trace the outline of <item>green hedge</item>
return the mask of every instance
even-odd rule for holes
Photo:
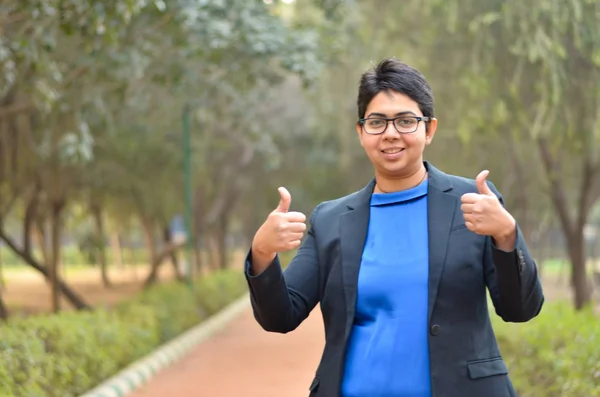
[[[195,282],[193,294],[186,285],[179,283],[161,285],[148,290],[110,310],[99,309],[92,312],[67,312],[56,315],[39,316],[12,320],[8,324],[0,326],[0,397],[67,397],[80,395],[169,340],[202,321],[242,295],[247,289],[244,278],[239,271],[220,271]]]
[[[568,302],[546,303],[540,315],[529,323],[521,324],[504,324],[498,317],[494,317],[494,326],[503,355],[509,367],[512,379],[520,397],[600,397],[600,318],[590,310],[579,312],[574,311]]]

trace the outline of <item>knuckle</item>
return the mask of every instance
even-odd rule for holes
[[[271,212],[268,216],[268,218],[274,220],[272,219],[276,220],[280,218],[281,216],[282,215],[278,212]]]

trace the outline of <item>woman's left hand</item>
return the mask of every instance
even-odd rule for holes
[[[476,182],[479,193],[470,193],[464,194],[461,198],[462,203],[461,208],[465,222],[466,227],[471,231],[481,235],[492,236],[497,243],[508,243],[503,245],[514,245],[514,240],[516,233],[516,222],[514,218],[504,207],[497,197],[487,185],[486,181],[489,171],[481,171],[476,178]]]

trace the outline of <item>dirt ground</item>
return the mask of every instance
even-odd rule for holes
[[[63,280],[89,304],[93,306],[111,306],[118,302],[133,296],[142,290],[144,281],[149,271],[149,266],[126,266],[120,269],[111,269],[108,274],[112,285],[109,289],[103,286],[99,269],[91,267],[87,268],[67,269],[62,275]],[[29,315],[51,311],[51,303],[50,286],[39,273],[32,269],[24,268],[18,270],[10,269],[3,270],[5,283],[2,289],[2,296],[9,310],[11,315]],[[159,273],[159,282],[174,280],[174,273],[171,263],[165,262],[162,266]],[[243,263],[242,253],[235,253],[233,261],[235,265]],[[71,305],[62,297],[61,302],[61,310],[72,310]]]
[[[112,305],[139,292],[149,269],[145,266],[127,266],[121,269],[111,269],[109,277],[112,283],[112,288],[106,288],[102,285],[99,270],[95,268],[80,268],[66,271],[62,276],[64,280],[92,306]],[[2,296],[12,314],[31,314],[50,311],[50,287],[40,274],[32,270],[24,268],[17,271],[10,269],[4,270],[4,278],[6,282],[2,290]],[[571,299],[568,275],[559,275],[555,273],[544,276],[543,281],[544,292],[548,300],[565,299]],[[161,281],[168,281],[173,279],[174,273],[170,263],[164,263],[159,274]],[[241,267],[244,252],[235,252],[233,263]],[[63,299],[61,306],[64,310],[71,310],[70,304]],[[600,289],[596,294],[596,298],[600,301]]]
[[[84,270],[79,269],[72,275],[67,274],[64,280],[74,290],[88,303],[93,306],[112,305],[141,291],[143,281],[148,270],[143,267],[134,269],[116,270],[110,272],[111,287],[107,288],[102,285],[99,270],[91,268]],[[18,272],[6,272],[5,277],[6,284],[3,289],[3,298],[11,314],[33,314],[51,311],[51,303],[50,286],[42,277],[31,271],[20,271]],[[172,280],[173,272],[167,268],[160,272],[160,281]],[[72,309],[71,305],[62,297],[60,307],[64,310]]]

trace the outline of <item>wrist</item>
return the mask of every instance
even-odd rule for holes
[[[507,251],[511,251],[514,247],[516,240],[517,232],[515,219],[511,217],[511,220],[507,226],[503,231],[492,237],[496,246],[501,249]]]
[[[261,261],[262,262],[271,261],[275,258],[276,254],[277,253],[266,251],[259,246],[254,245],[253,244],[251,248],[252,250],[252,257]]]
[[[513,226],[512,227],[497,235],[492,236],[495,240],[500,241],[504,241],[512,239],[516,236],[516,228],[517,227]]]

